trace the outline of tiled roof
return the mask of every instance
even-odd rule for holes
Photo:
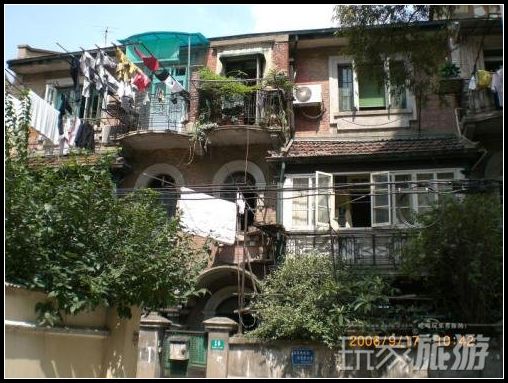
[[[428,153],[439,154],[470,151],[475,146],[453,137],[451,138],[430,138],[408,139],[392,139],[361,141],[315,140],[295,140],[289,148],[286,154],[280,153],[272,152],[269,158],[273,159],[278,158],[284,158],[288,159],[295,158],[326,157],[334,157],[375,156],[379,155],[386,156],[410,155]]]

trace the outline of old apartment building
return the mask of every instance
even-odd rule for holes
[[[219,315],[242,321],[245,327],[254,325],[246,307],[260,280],[285,256],[317,251],[330,252],[350,265],[377,267],[380,272],[397,273],[402,244],[415,229],[414,213],[426,211],[446,193],[453,193],[464,178],[485,178],[502,180],[502,96],[495,95],[491,86],[471,89],[470,78],[480,70],[502,73],[502,27],[500,18],[475,15],[473,8],[463,8],[457,16],[456,38],[450,42],[450,60],[460,66],[459,88],[432,96],[420,112],[415,104],[415,96],[407,89],[392,89],[388,83],[381,86],[357,73],[350,57],[342,54],[346,41],[336,37],[334,28],[207,38],[198,33],[148,32],[121,40],[119,46],[85,52],[56,53],[19,45],[18,57],[7,62],[21,83],[54,108],[61,108],[62,95],[72,101],[65,127],[76,126],[75,118],[88,123],[93,132],[88,147],[99,153],[120,147],[121,151],[115,171],[119,196],[142,186],[158,189],[169,215],[174,215],[179,204],[197,194],[208,196],[205,221],[219,229],[226,213],[221,210],[224,200],[235,205],[234,240],[216,242],[207,268],[201,275],[199,284],[210,292],[185,307],[165,309],[174,326],[174,336],[192,330],[191,365],[198,371],[207,363],[202,321]],[[88,97],[77,97],[90,80],[81,74],[77,85],[69,72],[72,59],[88,54],[97,59],[101,53],[116,58],[118,47],[129,61],[142,69],[151,80],[135,90],[135,96],[92,88]],[[73,150],[73,143],[51,142],[34,129],[31,136],[32,153],[50,160]],[[295,86],[291,95],[284,91],[282,72]],[[401,63],[394,59],[383,65],[385,71]],[[429,31],[441,25],[439,20],[426,23]],[[238,84],[252,88],[226,89],[227,84]],[[167,364],[168,376],[177,367]],[[195,236],[198,244],[204,243],[204,236]],[[157,58],[157,65],[143,57]],[[240,273],[243,287],[239,288]]]

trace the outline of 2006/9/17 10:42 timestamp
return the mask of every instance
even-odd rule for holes
[[[348,345],[353,348],[372,347],[381,347],[385,346],[398,347],[417,347],[420,341],[420,335],[412,335],[397,336],[393,335],[387,336],[388,335],[377,336],[365,335],[367,336],[360,335],[356,336],[348,336]],[[475,335],[459,335],[455,336],[443,335],[445,336],[437,335],[433,335],[431,338],[436,345],[445,347],[452,346],[459,344],[465,347],[471,347],[475,345]]]

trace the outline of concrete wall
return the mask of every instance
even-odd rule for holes
[[[463,377],[502,377],[502,347],[495,342],[491,342],[484,369],[477,371],[429,371],[425,369],[414,369],[412,364],[416,357],[415,348],[408,353],[406,348],[392,348],[392,352],[376,353],[371,354],[370,363],[367,362],[367,354],[358,356],[362,349],[355,349],[356,354],[348,354],[344,360],[343,353],[320,344],[311,342],[296,342],[279,341],[268,343],[263,343],[256,340],[234,336],[229,339],[228,378],[311,378],[366,377],[389,378]],[[314,353],[314,364],[305,367],[292,365],[291,352],[296,348],[312,349]],[[453,365],[454,361],[453,357],[445,363],[447,367]],[[373,367],[380,365],[380,369],[368,369],[369,364]],[[448,353],[453,355],[453,351],[447,348]],[[382,362],[386,357],[386,363]],[[352,369],[343,368],[346,366]],[[359,359],[359,365],[356,364]]]
[[[136,377],[137,345],[140,311],[137,307],[132,309],[132,320],[120,320],[113,309],[99,308],[92,312],[87,312],[74,316],[64,316],[62,323],[54,327],[38,327],[34,304],[47,300],[45,293],[30,291],[18,286],[6,284],[5,291],[5,376],[11,378],[24,378],[109,377]]]

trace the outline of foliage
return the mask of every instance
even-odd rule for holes
[[[441,78],[447,79],[459,77],[460,71],[459,67],[455,64],[449,61],[447,61],[440,67],[439,71]]]
[[[286,73],[282,71],[278,71],[275,67],[268,72],[266,76],[263,80],[263,86],[268,87],[274,89],[281,90],[284,96],[285,100],[291,100],[293,96],[293,91],[295,84],[291,81],[289,79]]]
[[[450,13],[450,6],[410,5],[336,5],[334,19],[339,23],[340,29],[337,35],[348,39],[348,44],[343,53],[352,56],[355,66],[360,70],[365,69],[363,75],[375,78],[381,83],[389,80],[390,84],[396,88],[406,87],[415,95],[418,107],[424,104],[429,94],[437,92],[437,82],[431,79],[437,77],[440,67],[448,56],[447,42],[451,31],[446,22],[436,24],[430,29],[421,21],[427,21],[432,18],[448,18]],[[405,65],[390,65],[390,71],[372,70],[373,67],[381,67],[387,59],[401,61]]]
[[[249,335],[266,339],[309,340],[321,341],[331,346],[337,343],[342,335],[350,328],[360,329],[368,325],[370,319],[377,317],[381,307],[388,302],[387,294],[390,290],[387,281],[380,277],[364,273],[360,274],[343,265],[332,266],[330,259],[326,256],[315,254],[309,254],[302,257],[290,257],[263,282],[261,292],[254,303],[253,308],[260,321],[260,326]]]
[[[200,79],[203,81],[200,86],[201,91],[217,96],[233,97],[234,96],[244,96],[253,93],[260,88],[256,85],[248,85],[241,81],[233,77],[228,77],[213,73],[209,68],[202,68],[199,73]]]
[[[492,323],[502,318],[502,210],[497,195],[483,194],[471,194],[460,200],[451,198],[446,199],[431,211],[419,217],[423,228],[417,237],[410,241],[404,250],[402,267],[402,271],[416,278],[423,278],[426,286],[435,296],[437,310],[452,320],[471,323]]]
[[[138,191],[123,198],[116,198],[110,170],[111,157],[101,157],[96,165],[82,165],[79,157],[71,157],[58,166],[28,166],[25,133],[29,114],[25,96],[22,118],[17,118],[10,102],[6,100],[6,140],[9,144],[6,160],[5,259],[6,280],[34,289],[40,289],[48,293],[50,300],[37,305],[42,321],[50,324],[55,323],[61,312],[72,314],[93,309],[99,305],[116,306],[121,316],[130,316],[130,306],[137,305],[153,309],[178,304],[197,292],[194,282],[205,261],[204,251],[193,248],[190,237],[180,232],[178,216],[171,220],[158,200],[158,193],[147,189]]]

